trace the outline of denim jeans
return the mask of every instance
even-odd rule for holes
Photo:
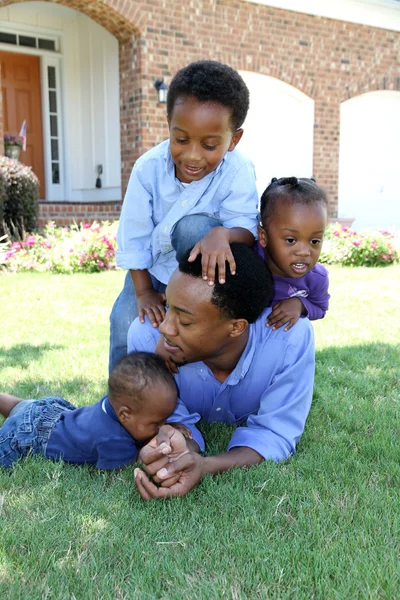
[[[130,325],[138,315],[137,301],[135,291],[129,271],[126,276],[123,289],[115,302],[110,315],[110,339],[109,362],[109,373],[118,361],[127,354],[127,336]],[[177,261],[213,228],[221,225],[221,222],[217,219],[208,215],[202,214],[184,216],[175,226],[171,236],[171,243],[176,253]],[[150,274],[153,286],[156,291],[164,292],[167,285],[160,282]]]
[[[54,397],[46,397],[39,400],[30,400],[22,401],[13,408],[0,430],[0,465],[10,469],[18,459],[29,454],[46,456],[46,448],[52,431],[62,412],[69,410],[75,410],[75,406],[62,398]]]

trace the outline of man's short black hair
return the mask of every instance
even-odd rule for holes
[[[213,287],[211,301],[221,312],[225,318],[240,318],[245,319],[250,323],[255,322],[270,304],[273,296],[273,284],[271,275],[264,261],[249,247],[240,243],[232,243],[231,248],[236,264],[236,274],[232,276],[228,263],[226,263],[226,281],[223,285],[218,282],[217,272],[215,283]],[[179,270],[183,273],[196,278],[202,278],[201,254],[192,262],[188,261],[190,250],[179,260]]]
[[[175,104],[178,99],[192,96],[201,102],[213,102],[221,104],[231,110],[231,121],[233,132],[242,126],[247,114],[249,106],[249,90],[239,73],[228,65],[213,60],[202,60],[191,63],[177,72],[170,83],[167,98],[167,117],[171,119]]]
[[[129,397],[129,403],[131,407],[135,412],[141,409],[143,402],[142,392],[147,388],[151,388],[156,383],[163,383],[176,389],[176,385],[173,377],[165,365],[164,361],[158,356],[149,352],[132,352],[119,360],[109,375],[108,386],[108,393],[110,402],[114,407],[121,401],[125,401]]]
[[[260,206],[261,220],[264,227],[267,225],[279,203],[283,201],[295,204],[305,204],[320,203],[327,208],[328,200],[326,192],[320,187],[319,187],[314,179],[291,177],[284,177],[282,178],[273,178],[261,196]]]

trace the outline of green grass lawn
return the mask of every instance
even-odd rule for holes
[[[38,458],[20,462],[11,474],[0,469],[0,599],[117,599],[232,599],[395,599],[400,597],[400,435],[399,414],[400,392],[400,267],[344,269],[330,267],[332,303],[326,319],[316,322],[317,366],[313,407],[296,456],[281,464],[268,463],[206,479],[186,497],[144,504],[134,489],[133,466],[119,472],[101,472],[93,467],[65,465]],[[39,397],[50,393],[60,395],[79,405],[97,401],[106,389],[109,311],[123,281],[123,272],[111,272],[92,275],[59,276],[48,274],[1,275],[0,389],[24,397]],[[223,451],[232,430],[229,426],[204,426],[209,452]]]

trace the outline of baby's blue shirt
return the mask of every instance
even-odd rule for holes
[[[46,457],[57,460],[61,459],[69,463],[81,464],[88,463],[96,464],[99,469],[113,469],[123,467],[135,461],[138,451],[135,441],[123,427],[118,420],[117,416],[106,395],[102,400],[91,406],[85,406],[72,411],[63,412],[52,430],[46,452]]]

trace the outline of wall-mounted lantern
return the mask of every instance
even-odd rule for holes
[[[167,101],[167,97],[168,87],[164,81],[163,77],[162,79],[157,79],[154,83],[154,87],[157,89],[158,93],[158,99],[159,103],[166,103]]]

